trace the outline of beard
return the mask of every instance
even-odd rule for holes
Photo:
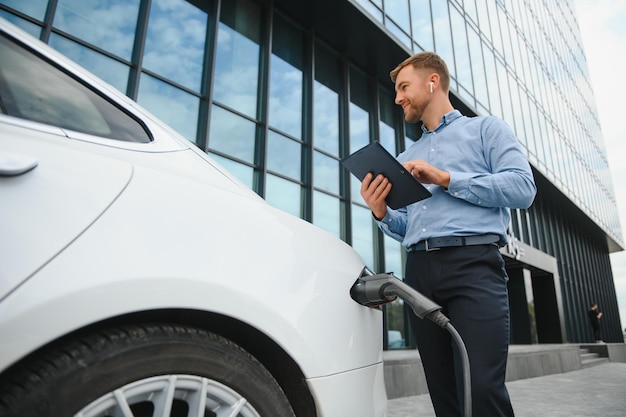
[[[404,116],[406,122],[412,124],[420,122],[427,106],[428,102],[424,101],[420,103],[415,103],[411,102],[405,111]]]

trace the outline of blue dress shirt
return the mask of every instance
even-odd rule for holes
[[[431,197],[397,210],[387,209],[387,215],[377,223],[384,233],[401,242],[407,247],[427,238],[447,236],[470,236],[492,233],[500,236],[499,246],[507,243],[506,231],[510,220],[510,208],[528,208],[534,200],[536,188],[530,166],[512,130],[500,119],[493,116],[468,118],[455,109],[443,116],[438,127],[430,132],[422,125],[422,137],[396,158],[401,162],[419,159],[450,173],[450,183],[448,189],[432,184],[423,184],[432,193]]]

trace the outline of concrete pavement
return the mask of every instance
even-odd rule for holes
[[[609,362],[603,364],[569,372],[512,381],[507,384],[516,417],[535,417],[539,416],[556,417],[626,417],[626,363]],[[435,417],[428,394],[392,399],[388,404],[388,417]]]

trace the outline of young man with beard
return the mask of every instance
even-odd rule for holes
[[[497,117],[466,117],[453,107],[449,99],[450,76],[445,62],[435,53],[423,52],[410,57],[391,72],[396,92],[395,103],[403,107],[406,123],[422,123],[422,137],[397,157],[406,169],[432,193],[432,197],[397,210],[389,209],[384,200],[393,185],[385,176],[368,174],[362,182],[361,194],[384,233],[402,242],[408,251],[404,282],[440,305],[462,337],[468,351],[471,370],[473,416],[514,416],[505,382],[509,337],[509,312],[507,290],[507,275],[499,248],[506,244],[511,208],[528,208],[534,200],[536,189],[531,169],[511,129]],[[411,322],[424,368],[431,398],[437,416],[462,416],[463,386],[461,359],[448,332],[431,322],[411,316]]]

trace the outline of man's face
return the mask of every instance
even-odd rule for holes
[[[420,121],[426,108],[430,102],[432,94],[430,93],[428,79],[429,71],[422,69],[415,69],[412,65],[408,65],[401,69],[396,78],[395,86],[396,94],[395,103],[402,106],[406,122],[411,123],[416,123]]]

